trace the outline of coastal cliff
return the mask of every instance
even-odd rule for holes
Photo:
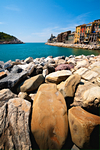
[[[0,44],[22,44],[23,42],[15,37],[5,33],[1,32],[0,33]]]

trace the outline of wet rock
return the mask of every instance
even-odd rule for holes
[[[72,73],[71,71],[67,70],[61,70],[63,71],[58,71],[51,73],[50,74],[46,76],[45,82],[50,82],[58,84],[59,83],[62,81],[66,80]]]
[[[76,75],[72,75],[66,79],[66,80],[63,85],[62,84],[60,88],[58,87],[60,92],[61,92],[64,97],[73,97],[74,96],[77,85],[79,84],[81,80],[81,76],[77,74]]]
[[[86,111],[80,107],[79,106],[77,107],[71,107],[73,108],[69,109],[68,114],[69,124],[72,140],[79,148],[83,148],[85,149],[92,148],[90,149],[95,148],[93,149],[99,148],[99,129],[100,121],[100,117],[87,112],[88,111]]]
[[[74,66],[71,64],[60,64],[62,65],[58,65],[55,69],[55,71],[66,70],[71,70]]]
[[[68,131],[68,126],[67,113],[67,109],[65,101],[62,95],[57,89],[55,84],[44,84],[40,86],[38,91],[35,97],[34,102],[32,114],[31,126],[31,130],[40,149],[60,149],[63,145],[67,137]]]
[[[42,74],[39,74],[39,75],[32,77],[29,79],[25,80],[25,81],[21,87],[20,86],[20,91],[23,92],[31,92],[35,90],[44,82],[44,78]]]
[[[13,149],[11,150],[18,149],[27,150],[31,149],[31,144],[30,137],[29,132],[30,134],[29,123],[29,117],[31,109],[31,103],[23,99],[17,98],[13,98],[15,99],[11,99],[0,108],[0,149]]]
[[[18,97],[17,96],[17,95],[11,92],[10,89],[2,89],[4,90],[0,90],[0,107],[2,107],[5,103],[9,101],[9,99],[14,98]]]

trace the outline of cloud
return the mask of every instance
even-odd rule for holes
[[[17,11],[17,12],[21,10],[16,6],[14,5],[10,5],[5,7],[7,10],[16,11]]]
[[[0,24],[5,24],[2,22],[0,22]]]
[[[86,23],[88,19],[88,17],[90,14],[90,12],[86,12],[88,13],[81,14],[76,17],[73,19],[73,18],[71,15],[70,18],[69,17],[67,21],[65,22],[68,22],[62,25],[59,25],[58,27],[58,25],[53,27],[53,23],[51,26],[52,27],[45,28],[43,29],[39,32],[34,32],[31,34],[35,36],[34,37],[41,39],[45,39],[43,40],[45,41],[50,38],[51,33],[52,34],[56,36],[60,33],[62,32],[69,31],[67,30],[75,31],[76,30],[76,26]]]

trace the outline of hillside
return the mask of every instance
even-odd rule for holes
[[[0,44],[19,44],[24,43],[15,37],[5,33],[1,32],[0,33]]]

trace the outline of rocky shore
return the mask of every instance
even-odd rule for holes
[[[100,50],[100,45],[92,45],[78,44],[67,44],[60,42],[62,43],[58,42],[60,43],[48,43],[48,42],[44,44],[48,45],[61,47],[74,48],[82,49],[95,50]]]
[[[21,60],[17,59],[14,61],[9,60],[9,61],[5,63],[2,61],[0,61],[0,149],[22,150],[37,149],[69,149],[73,150],[90,149],[99,149],[100,131],[99,133],[100,121],[99,111],[100,107],[100,55],[96,56],[92,55],[86,56],[83,55],[77,56],[72,55],[68,57],[63,56],[53,57],[51,56],[33,59],[32,57],[26,58],[25,60]]]

